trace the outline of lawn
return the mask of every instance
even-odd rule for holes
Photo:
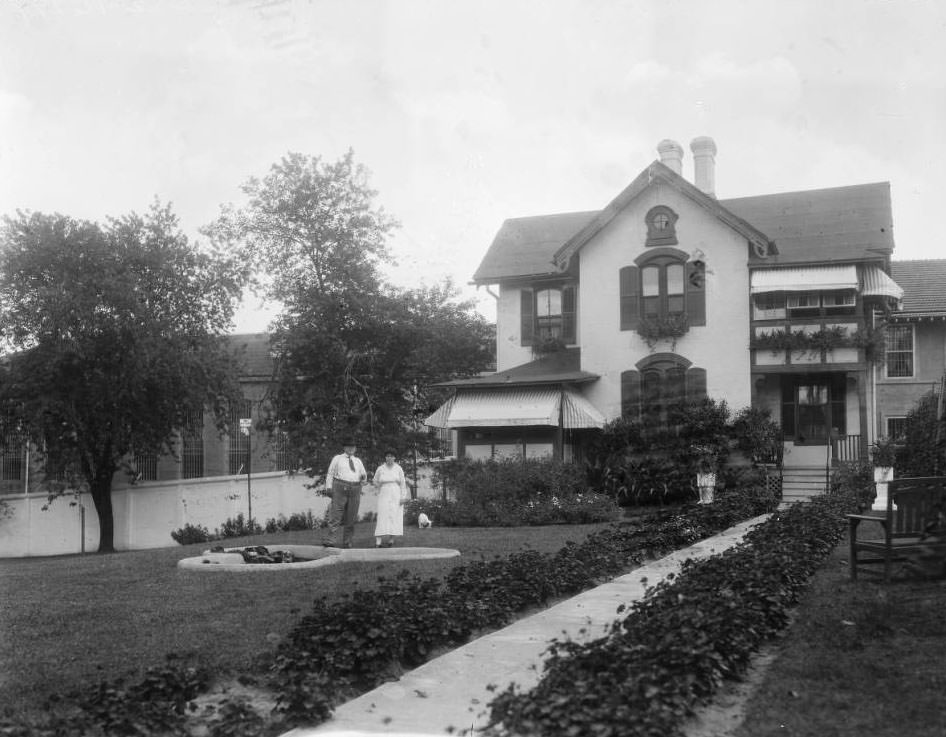
[[[175,566],[180,559],[197,555],[209,545],[202,544],[112,554],[0,560],[0,705],[16,714],[41,710],[48,697],[118,677],[137,678],[147,667],[162,664],[167,653],[186,654],[221,676],[263,669],[274,646],[318,596],[337,597],[354,586],[374,587],[379,577],[390,577],[405,568],[422,577],[440,577],[458,564],[530,549],[552,554],[569,541],[580,542],[604,524],[511,528],[460,528],[406,529],[401,545],[459,548],[460,558],[406,562],[348,563],[314,569],[265,574],[182,571]],[[320,541],[320,531],[304,531],[226,540],[225,545],[280,543],[314,544]],[[359,523],[355,537],[355,547],[373,547],[373,523]]]
[[[860,573],[856,583],[849,579],[846,539],[829,557],[814,578],[797,611],[795,621],[777,647],[777,656],[747,705],[746,718],[733,737],[809,737],[869,735],[873,737],[942,737],[946,732],[946,709],[943,705],[943,694],[946,689],[946,582],[904,578],[884,585],[876,574]]]

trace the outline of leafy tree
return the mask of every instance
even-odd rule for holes
[[[275,322],[272,345],[277,361],[270,424],[287,432],[292,446],[306,463],[321,471],[343,434],[355,435],[371,460],[387,444],[402,452],[424,435],[410,431],[412,420],[424,413],[443,396],[431,384],[484,369],[492,357],[489,326],[475,313],[472,303],[459,300],[456,288],[448,282],[437,286],[403,290],[384,282],[380,267],[391,260],[386,241],[397,223],[373,202],[377,194],[368,185],[368,173],[349,152],[335,164],[293,153],[280,160],[263,180],[251,178],[243,188],[249,202],[243,209],[224,208],[219,219],[205,231],[218,242],[230,244],[262,275],[256,286],[284,306]]]
[[[4,219],[0,237],[0,323],[9,353],[0,370],[0,417],[25,431],[35,447],[43,450],[46,482],[54,492],[78,484],[90,492],[100,525],[99,552],[114,551],[111,491],[113,477],[136,454],[173,452],[177,429],[183,427],[188,414],[209,406],[222,428],[229,401],[237,396],[234,362],[219,335],[228,327],[245,278],[238,262],[211,250],[198,250],[180,231],[170,207],[155,203],[145,216],[131,214],[100,225],[57,214],[21,213]]]

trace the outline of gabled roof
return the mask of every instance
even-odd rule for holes
[[[938,317],[946,317],[946,263],[946,259],[892,261],[890,265],[892,278],[904,289],[902,310],[894,314],[893,317],[911,318]]]
[[[778,253],[759,265],[779,266],[789,264],[847,262],[889,258],[893,250],[892,215],[889,182],[876,183],[721,200],[721,204],[754,225],[776,243]]]
[[[659,161],[655,161],[586,225],[559,248],[554,255],[554,262],[564,269],[573,255],[607,225],[624,209],[643,192],[660,183],[669,185],[741,234],[764,254],[769,252],[771,245],[770,239],[743,219],[729,211],[717,200],[693,185]]]
[[[601,211],[588,211],[509,219],[504,222],[474,276],[474,283],[485,284],[519,278],[532,278],[562,274],[571,256],[646,188],[657,182],[670,185],[741,234],[760,249],[768,243],[766,258],[752,257],[749,264],[756,267],[887,260],[893,250],[892,218],[890,184],[886,182],[718,200],[704,193],[656,160]]]
[[[500,386],[574,383],[583,383],[598,380],[599,375],[580,370],[580,348],[570,348],[548,354],[528,363],[523,364],[504,371],[474,377],[443,382],[437,386],[454,387],[495,387]]]
[[[540,276],[560,273],[553,260],[553,255],[560,246],[598,215],[598,211],[589,211],[507,219],[502,225],[473,277],[474,282],[481,284],[493,283],[523,275]]]

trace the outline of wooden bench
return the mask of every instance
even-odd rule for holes
[[[883,581],[890,581],[891,563],[914,558],[932,556],[946,556],[946,477],[900,478],[889,483],[886,511],[872,514],[848,514],[850,551],[849,560],[851,580],[856,580],[859,565],[883,564]],[[881,525],[882,537],[858,538],[858,527],[863,521],[877,522]]]

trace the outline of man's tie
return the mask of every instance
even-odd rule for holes
[[[348,459],[350,470],[354,472],[356,470],[355,467],[353,460],[351,456],[349,456]]]

